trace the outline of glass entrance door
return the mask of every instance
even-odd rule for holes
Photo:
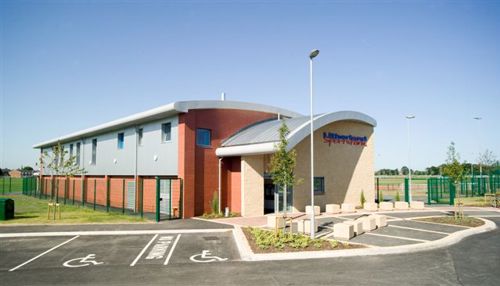
[[[274,213],[275,211],[282,212],[284,211],[283,202],[284,204],[284,195],[283,188],[278,188],[273,182],[271,178],[265,178],[264,183],[264,214]],[[291,211],[293,203],[293,188],[289,187],[287,190],[287,211]]]

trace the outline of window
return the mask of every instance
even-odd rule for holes
[[[162,131],[162,142],[166,142],[171,141],[171,123],[165,123],[161,125]]]
[[[325,191],[324,177],[314,177],[314,194],[317,195],[322,195],[326,192]]]
[[[73,158],[73,144],[70,144],[70,152],[69,150],[70,154],[69,153],[71,159],[72,156]]]
[[[143,134],[143,128],[139,128],[138,130],[137,128],[138,145],[141,146],[142,146]]]
[[[199,147],[200,146],[206,147],[211,146],[211,130],[207,129],[198,128],[196,131],[196,143]]]
[[[97,150],[97,139],[93,139],[92,142],[92,155],[91,164],[94,165],[96,164]]]
[[[124,147],[124,133],[122,132],[123,133],[118,133],[117,140],[117,148],[119,149],[123,149]]]
[[[80,165],[80,150],[81,144],[79,141],[76,145],[76,164],[79,165]]]

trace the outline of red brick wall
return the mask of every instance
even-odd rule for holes
[[[184,195],[185,217],[189,217],[202,214],[210,211],[210,202],[214,192],[218,191],[218,159],[215,153],[216,148],[220,146],[221,141],[225,139],[239,130],[249,125],[262,120],[275,117],[274,114],[253,111],[213,109],[208,109],[204,110],[192,110],[179,116],[179,176],[184,179]],[[195,132],[197,128],[201,128],[210,129],[212,138],[211,147],[197,147],[195,141]],[[226,207],[228,195],[224,194],[224,198],[222,208]]]

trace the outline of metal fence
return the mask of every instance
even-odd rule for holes
[[[17,194],[24,194],[36,192],[37,186],[37,177],[25,177],[21,178],[5,177],[0,177],[0,195]]]
[[[460,196],[465,197],[481,197],[488,193],[497,194],[495,193],[500,193],[500,175],[492,175],[488,176],[473,176],[464,178],[461,182],[456,185],[452,183],[450,179],[446,177],[436,178],[428,178],[428,193],[427,200],[428,204],[437,203],[446,203],[452,205],[454,204],[454,200],[457,194],[456,191],[460,192]]]
[[[6,195],[13,194],[21,194],[47,200],[65,205],[75,205],[108,212],[119,212],[123,214],[145,216],[157,221],[174,219],[183,217],[183,183],[181,178],[155,177],[139,177],[136,184],[134,177],[66,177],[51,176],[42,178],[36,177],[16,178],[4,177],[0,183],[0,194]]]

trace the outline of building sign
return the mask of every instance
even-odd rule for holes
[[[324,143],[328,143],[330,147],[332,143],[333,144],[344,144],[353,145],[366,146],[367,144],[368,138],[365,136],[354,136],[350,134],[348,135],[344,135],[336,133],[328,132],[323,132],[323,137]]]

